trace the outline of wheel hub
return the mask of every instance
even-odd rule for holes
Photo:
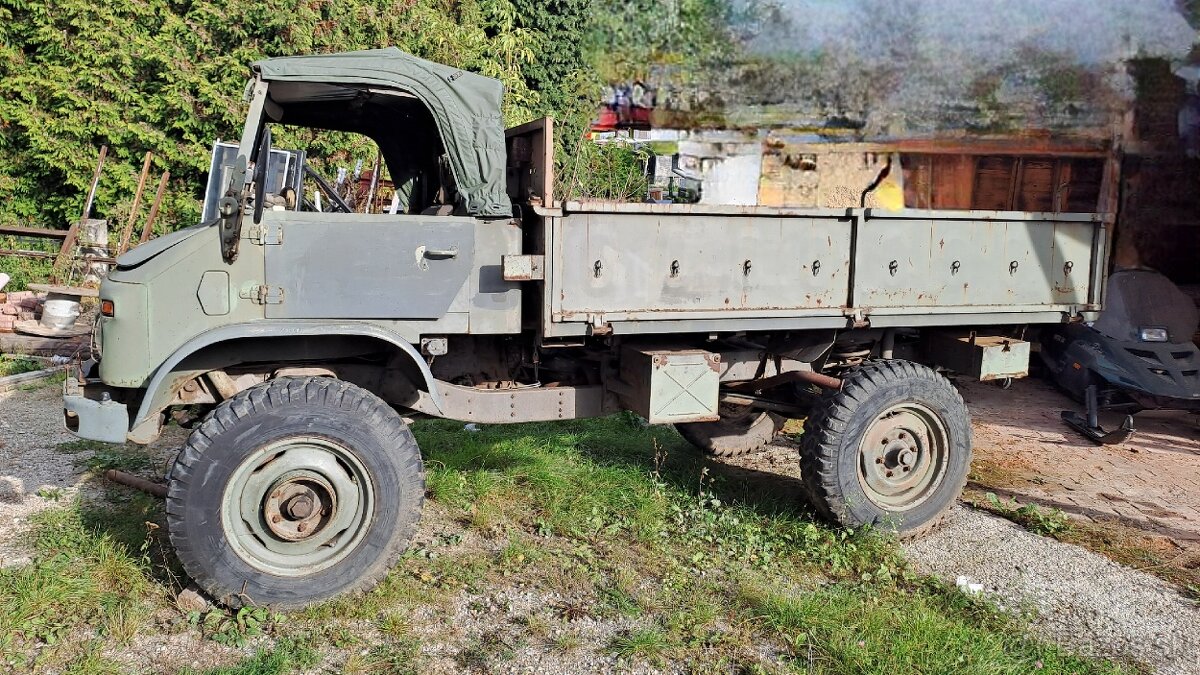
[[[860,446],[860,484],[869,499],[877,505],[891,511],[907,510],[915,507],[930,497],[940,483],[946,469],[949,444],[945,428],[940,419],[925,406],[914,403],[904,403],[888,408],[873,421],[866,431]]]
[[[336,516],[336,492],[329,482],[309,471],[297,471],[280,478],[272,487],[262,505],[263,516],[270,532],[288,541],[298,541],[317,535]]]
[[[304,435],[276,441],[251,453],[234,472],[223,499],[222,520],[232,547],[243,560],[261,570],[283,576],[304,575],[328,567],[344,557],[361,541],[373,517],[375,505],[374,488],[362,463],[348,448],[325,438]]]

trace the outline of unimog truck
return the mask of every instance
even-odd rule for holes
[[[768,445],[788,418],[805,418],[798,460],[815,509],[838,525],[872,524],[912,537],[934,526],[961,492],[971,460],[971,426],[964,402],[943,372],[999,382],[1028,373],[1027,329],[1095,318],[1103,286],[1108,228],[1103,214],[790,208],[559,201],[553,193],[553,127],[549,119],[503,129],[500,82],[384,49],[339,54],[268,59],[253,64],[247,117],[216,219],[160,237],[121,256],[101,288],[93,355],[65,384],[65,424],[80,437],[113,443],[153,441],[169,417],[194,428],[170,470],[166,506],[171,540],[188,575],[222,603],[298,607],[376,584],[410,542],[422,510],[424,466],[408,422],[423,415],[486,424],[575,419],[631,410],[653,424],[672,424],[698,450],[727,458]],[[272,130],[303,127],[306,139],[322,133],[366,135],[377,144],[397,193],[394,210],[364,214],[328,194],[321,212],[310,199],[270,193]]]

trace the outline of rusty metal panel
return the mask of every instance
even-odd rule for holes
[[[544,255],[521,255],[502,255],[503,280],[508,281],[531,281],[544,279]]]
[[[1054,255],[1051,267],[1054,301],[1059,303],[1084,304],[1089,302],[1089,287],[1092,282],[1091,276],[1096,227],[1087,223],[1056,223],[1054,231]]]
[[[556,264],[554,298],[556,321],[571,321],[602,315],[606,321],[697,318],[708,316],[762,316],[806,310],[836,310],[846,302],[849,285],[850,220],[844,215],[796,217],[712,214],[684,212],[668,214],[618,212],[573,214],[562,219]]]

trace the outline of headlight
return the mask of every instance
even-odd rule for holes
[[[1144,342],[1167,342],[1169,338],[1167,329],[1159,327],[1144,327],[1139,329],[1139,339]]]

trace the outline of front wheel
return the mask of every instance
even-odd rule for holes
[[[235,606],[254,604],[289,610],[373,586],[386,574],[414,535],[425,495],[423,465],[415,439],[399,415],[374,395],[353,385],[330,378],[282,378],[253,387],[222,403],[190,436],[171,470],[167,508],[170,538],[187,573],[220,603]]]
[[[926,366],[899,360],[870,362],[847,373],[841,391],[827,395],[806,421],[801,447],[801,471],[815,508],[829,519],[844,526],[876,525],[893,529],[906,537],[916,537],[935,528],[963,490],[971,461],[971,429],[967,407],[950,382]]]

